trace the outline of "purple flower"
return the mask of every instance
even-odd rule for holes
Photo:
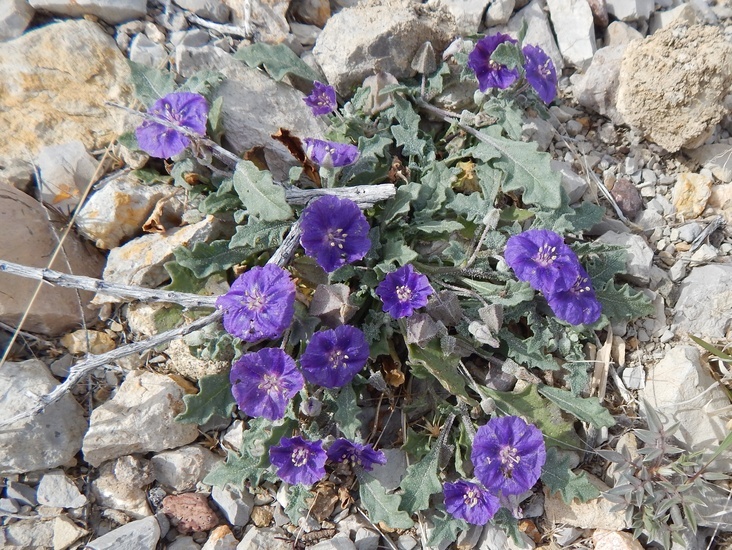
[[[302,231],[300,242],[308,256],[314,257],[319,265],[327,272],[332,272],[344,265],[359,260],[364,257],[370,248],[371,243],[368,234],[370,227],[365,217],[356,203],[349,199],[326,195],[310,203],[303,211],[301,218],[301,227]]]
[[[549,293],[567,289],[576,281],[578,271],[581,267],[575,254],[564,242],[561,236],[549,230],[529,230],[523,233],[510,237],[506,245],[504,256],[507,264],[513,269],[520,280],[529,282],[534,289]]]
[[[226,331],[244,341],[255,342],[264,339],[271,339],[279,337],[291,323],[294,313],[295,287],[287,271],[274,264],[268,264],[263,267],[254,267],[240,276],[231,286],[230,291],[219,297],[216,302],[217,307],[224,309],[223,323]]]
[[[425,306],[428,300],[428,296],[434,292],[426,276],[415,271],[411,264],[407,264],[386,276],[376,289],[376,293],[383,302],[383,310],[395,318],[400,318],[412,315],[415,309]]]
[[[202,136],[206,134],[206,123],[209,107],[205,98],[199,94],[188,92],[176,92],[167,95],[155,102],[148,112],[177,126],[183,127]],[[137,141],[141,149],[153,157],[162,158],[167,158],[180,154],[190,143],[190,139],[181,132],[175,129],[153,121],[145,120],[136,130]]]
[[[232,385],[232,392],[240,409],[250,417],[263,417],[270,420],[276,420],[283,417],[289,400],[304,387],[303,377],[297,369],[294,360],[279,348],[264,348],[259,351],[245,354],[233,364],[230,374],[230,381]]]
[[[493,492],[501,491],[505,495],[520,494],[530,489],[539,478],[546,458],[545,444],[540,430],[516,416],[493,417],[487,424],[479,428],[474,439],[471,457],[475,470],[476,477]]]
[[[493,517],[500,507],[499,499],[479,484],[463,480],[452,483],[445,483],[443,488],[446,510],[455,517],[476,525],[484,525]]]
[[[600,318],[602,312],[600,304],[597,299],[588,275],[583,268],[579,265],[575,281],[568,289],[547,294],[546,297],[550,307],[557,317],[573,325],[586,324],[592,324]]]
[[[312,161],[321,166],[327,168],[342,167],[353,163],[359,158],[359,151],[357,147],[353,145],[328,141],[312,138],[305,138],[305,151],[307,155]]]
[[[334,88],[328,85],[315,81],[310,95],[303,98],[303,100],[311,109],[314,116],[324,115],[335,111],[337,106],[336,99],[336,93]]]
[[[325,473],[326,452],[322,449],[322,440],[311,442],[298,436],[291,438],[282,438],[279,445],[272,446],[269,451],[270,461],[277,469],[277,475],[284,481],[291,484],[311,485],[324,477]]]
[[[372,470],[374,464],[386,464],[386,458],[383,452],[374,450],[371,445],[365,445],[353,442],[343,438],[340,438],[331,445],[327,452],[328,459],[334,462],[345,462],[349,463],[353,466],[359,466],[368,471]]]
[[[488,88],[495,88],[504,89],[510,86],[518,79],[519,73],[517,69],[508,69],[506,66],[491,60],[491,56],[499,45],[507,42],[516,43],[516,40],[505,34],[498,33],[494,35],[485,37],[478,41],[473,50],[469,55],[467,64],[475,73],[479,83],[479,88],[481,92],[485,92]]]
[[[532,45],[525,45],[522,50],[525,57],[525,71],[526,79],[534,89],[544,103],[548,104],[552,102],[556,96],[557,92],[557,77],[555,68],[552,61],[540,47]]]
[[[365,365],[369,357],[369,347],[363,332],[357,328],[345,324],[336,328],[318,332],[314,334],[299,361],[306,381],[328,388],[338,388],[350,382],[354,377]]]

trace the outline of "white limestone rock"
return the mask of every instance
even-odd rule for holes
[[[190,12],[203,18],[218,22],[224,23],[228,22],[229,16],[229,7],[221,0],[174,0],[175,4]]]
[[[647,19],[654,10],[654,0],[606,0],[607,10],[609,14],[622,21],[634,21]]]
[[[158,542],[161,536],[161,528],[158,519],[154,516],[150,516],[143,519],[131,522],[116,529],[88,543],[85,550],[155,550]]]
[[[593,15],[587,0],[548,0],[547,3],[549,8],[551,21],[556,35],[559,48],[567,64],[583,69],[588,66],[594,54],[596,47]]]
[[[0,0],[0,42],[10,40],[19,36],[23,33],[30,22],[35,12],[33,8],[24,0]]]
[[[111,24],[115,24],[134,19],[143,19],[146,14],[146,0],[28,0],[30,5],[37,9],[47,11],[57,15],[72,17],[77,17],[85,15],[93,15]]]
[[[220,509],[231,525],[238,526],[245,526],[249,520],[254,504],[254,498],[248,490],[242,490],[227,484],[224,488],[214,486],[211,493],[211,497],[216,504]]]
[[[87,498],[81,494],[75,483],[67,477],[63,470],[53,470],[43,475],[37,489],[37,500],[39,504],[61,508],[77,508],[83,506],[87,503]]]
[[[573,78],[573,89],[575,98],[579,104],[597,113],[608,117],[617,125],[623,124],[623,118],[616,108],[621,62],[628,45],[620,45],[598,49],[584,75],[576,74]]]
[[[628,233],[617,233],[612,231],[608,231],[597,239],[600,242],[608,244],[619,245],[626,247],[627,253],[626,268],[627,274],[623,276],[635,284],[646,285],[649,283],[651,276],[651,270],[653,259],[653,251],[642,236]]]
[[[712,339],[729,337],[732,326],[732,317],[730,313],[732,309],[732,265],[713,264],[694,268],[682,283],[679,296],[674,309],[673,328],[677,334],[693,334],[703,339]]]
[[[92,489],[96,503],[105,508],[118,510],[135,519],[139,519],[153,515],[147,501],[147,494],[144,487],[152,482],[153,478],[149,461],[131,456],[125,456],[102,465],[99,470],[99,475],[92,483]]]
[[[156,481],[178,493],[193,491],[198,483],[219,463],[223,461],[221,457],[200,446],[193,445],[159,453],[152,457],[151,461],[154,477]]]
[[[439,4],[449,12],[455,20],[459,33],[465,35],[476,34],[478,31],[486,11],[486,7],[494,3],[489,0],[439,0]]]

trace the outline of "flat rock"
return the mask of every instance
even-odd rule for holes
[[[604,35],[604,43],[605,47],[611,47],[630,44],[634,40],[643,40],[643,35],[637,30],[628,24],[621,21],[614,21],[608,25]]]
[[[644,398],[659,414],[666,427],[675,422],[680,422],[680,428],[674,435],[693,451],[715,450],[719,443],[728,433],[726,426],[727,415],[718,415],[716,412],[728,407],[730,403],[721,387],[712,387],[714,380],[703,365],[698,349],[691,346],[678,346],[666,352],[660,361],[649,368],[648,378],[642,394]],[[731,454],[727,453],[716,459],[709,467],[715,471],[729,471]],[[683,311],[683,307],[677,303],[676,310]]]
[[[658,11],[654,12],[650,19],[649,28],[649,33],[652,34],[663,28],[678,25],[692,25],[700,22],[695,9],[691,3],[684,3],[670,10],[664,11]]]
[[[516,38],[525,21],[527,25],[527,31],[523,43],[540,46],[553,61],[557,74],[561,74],[565,64],[562,54],[559,49],[546,12],[547,7],[546,0],[533,0],[513,15],[506,26],[499,26],[495,28],[496,32],[507,33]]]
[[[732,146],[725,144],[710,144],[704,145],[690,152],[690,156],[697,162],[705,168],[711,171],[715,178],[719,179],[722,183],[728,183],[732,182]]]
[[[569,203],[572,204],[580,200],[589,187],[587,181],[573,170],[571,164],[562,161],[550,160],[552,171],[561,173],[561,184],[569,199]]]
[[[93,180],[98,164],[96,160],[88,153],[83,143],[79,141],[71,141],[58,145],[44,147],[40,152],[35,161],[40,173],[42,182],[41,193],[41,198],[44,203],[50,205],[63,212],[72,212],[79,202],[83,192],[89,187]]]
[[[703,339],[727,338],[732,330],[732,319],[729,314],[732,309],[732,265],[715,264],[693,268],[681,285],[680,294],[675,307],[675,314],[673,319],[675,332],[680,335],[688,333],[693,334]]]
[[[182,400],[184,390],[170,377],[149,372],[134,371],[129,373],[112,399],[95,409],[91,415],[89,430],[84,438],[83,451],[85,460],[96,467],[107,460],[131,454],[170,449],[190,443],[198,437],[198,429],[196,425],[179,423],[174,420],[175,416],[183,411],[185,406]]]
[[[254,504],[254,499],[247,489],[242,490],[227,484],[224,488],[214,486],[211,493],[211,497],[216,504],[221,510],[231,525],[238,526],[245,526],[249,520]]]
[[[45,268],[58,242],[47,217],[47,213],[39,202],[15,188],[2,185],[0,189],[0,231],[5,237],[0,243],[0,258],[27,266]],[[92,297],[92,293],[54,287],[44,284],[23,326],[24,330],[51,335],[57,335],[82,324],[82,313],[89,322],[95,314],[86,308]],[[101,255],[72,233],[65,240],[63,250],[51,267],[56,270],[68,272],[78,275],[99,277],[102,265]],[[0,273],[0,286],[3,290],[3,297],[0,301],[0,321],[14,326],[19,321],[29,304],[37,285],[36,281]]]
[[[229,527],[225,525],[222,525],[215,528],[211,531],[207,540],[201,550],[234,550],[238,547],[239,542],[234,536]]]
[[[673,153],[684,147],[694,148],[700,146],[728,110],[724,103],[732,81],[732,46],[717,27],[696,25],[688,27],[675,27],[661,30],[627,51],[621,63],[617,107],[626,123],[639,129],[645,137]]]
[[[116,529],[88,543],[85,550],[155,550],[161,535],[161,529],[158,520],[155,516],[150,516],[143,519],[131,522]]]
[[[398,79],[413,76],[416,72],[410,67],[414,56],[425,41],[431,42],[435,51],[442,51],[457,32],[453,18],[442,9],[433,10],[426,6],[414,4],[408,0],[371,0],[342,10],[330,18],[318,38],[313,52],[328,81],[341,95],[348,95],[353,86],[361,84],[365,78],[373,74],[375,69],[390,73]]]
[[[154,477],[157,482],[180,493],[194,490],[196,486],[213,468],[218,463],[222,461],[221,457],[200,446],[192,445],[169,451],[162,452],[152,457],[151,461]]]
[[[489,0],[440,0],[439,4],[449,12],[453,17],[456,23],[458,31],[462,35],[468,35],[477,33],[481,24],[487,6],[494,4]],[[507,19],[501,23],[507,23]],[[513,6],[511,6],[511,11],[513,10]]]
[[[579,104],[599,114],[610,118],[617,125],[623,124],[623,118],[616,108],[621,63],[627,46],[627,44],[598,49],[584,75],[578,75],[573,80],[574,84],[573,89],[575,98]]]
[[[546,487],[544,489],[545,501],[544,505],[547,518],[549,522],[555,525],[564,525],[586,529],[596,529],[621,530],[626,529],[630,526],[626,521],[624,511],[610,512],[615,504],[601,497],[583,503],[576,500],[569,504],[565,503],[559,492],[551,494]],[[610,488],[598,478],[588,473],[587,475],[590,482],[602,492]]]
[[[152,482],[153,478],[149,461],[128,456],[102,465],[99,470],[99,475],[92,483],[92,491],[98,504],[103,507],[121,511],[135,519],[141,519],[153,514],[147,502],[147,494],[143,487]]]
[[[508,23],[517,3],[515,0],[500,0],[496,1],[491,1],[485,13],[484,23],[487,28],[499,25],[504,25]]]
[[[228,22],[229,16],[229,9],[225,2],[221,0],[174,0],[174,3],[188,11],[203,18],[223,23]]]
[[[567,64],[580,68],[585,68],[592,60],[596,47],[593,15],[587,0],[547,0],[550,17],[556,35],[559,48]]]
[[[78,526],[69,518],[65,515],[55,517],[53,524],[53,546],[54,550],[64,550],[69,547],[80,538],[88,534],[88,531]]]
[[[643,550],[643,546],[634,538],[631,533],[619,531],[610,531],[606,529],[598,529],[592,534],[592,539],[595,544],[595,550]]]
[[[41,9],[57,15],[76,17],[86,15],[93,15],[109,23],[115,24],[134,19],[143,19],[146,14],[146,0],[28,0],[30,5],[37,9]]]
[[[654,0],[606,0],[606,6],[609,14],[622,21],[634,21],[647,19],[654,10]]]
[[[702,173],[697,174],[685,172],[678,174],[677,180],[673,192],[673,203],[676,209],[676,214],[686,220],[699,217],[702,214],[711,195],[711,190],[713,182],[711,177]]]
[[[24,519],[4,526],[0,534],[0,539],[4,544],[3,548],[11,548],[14,550],[41,550],[53,548],[53,541],[54,531],[52,519]]]
[[[82,438],[87,426],[83,410],[71,395],[67,394],[58,402],[48,406],[40,413],[30,418],[24,419],[4,428],[0,433],[0,474],[22,473],[53,468],[69,463],[80,449]],[[0,410],[3,418],[8,418],[28,410],[31,403],[29,395],[44,395],[49,393],[59,384],[45,365],[36,359],[18,363],[6,363],[0,371]],[[17,444],[22,434],[22,445]]]
[[[596,240],[603,243],[624,246],[627,252],[626,269],[627,273],[623,276],[633,283],[641,285],[645,285],[649,283],[653,258],[653,252],[642,236],[628,233],[618,233],[611,231],[607,231]]]
[[[82,506],[87,503],[87,498],[81,494],[75,483],[67,477],[63,470],[54,470],[43,475],[37,489],[37,500],[39,504],[61,508],[77,508]]]
[[[194,541],[193,537],[189,536],[183,536],[177,538],[167,546],[167,550],[200,550],[201,546]]]
[[[30,22],[35,12],[33,8],[24,0],[0,0],[0,42],[6,41],[18,37],[23,33]]]
[[[322,541],[310,547],[313,550],[357,550],[356,545],[351,541],[349,537],[341,533],[331,539]]]
[[[288,550],[293,546],[288,542],[286,534],[283,530],[277,527],[260,528],[252,526],[246,533],[237,547],[237,550],[249,550],[253,549],[264,550]]]
[[[155,68],[161,66],[168,56],[168,52],[164,46],[151,40],[144,33],[138,33],[132,40],[129,47],[129,59],[134,62],[149,66]]]
[[[35,156],[42,147],[78,140],[89,150],[105,147],[118,135],[125,131],[125,120],[130,116],[104,104],[108,101],[130,105],[133,100],[132,87],[129,81],[130,70],[124,57],[111,37],[97,24],[84,20],[73,20],[48,25],[32,31],[10,42],[0,43],[0,126],[5,130],[4,139],[0,141],[0,165],[12,158],[26,158]],[[145,15],[145,0],[140,0]]]
[[[169,358],[166,366],[169,371],[180,375],[192,380],[197,381],[202,377],[223,372],[230,368],[232,362],[207,360],[196,357],[192,354],[188,345],[182,339],[178,339],[171,342],[166,351]]]

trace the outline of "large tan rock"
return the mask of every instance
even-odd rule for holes
[[[0,259],[32,267],[46,268],[56,246],[57,241],[44,209],[35,199],[10,186],[0,184],[0,233],[3,237],[0,241]],[[35,301],[23,326],[24,330],[51,335],[57,335],[81,325],[82,311],[88,321],[95,315],[87,306],[94,293],[82,292],[78,294],[75,290],[44,285]],[[81,240],[72,231],[65,240],[63,250],[50,267],[59,271],[98,278],[102,274],[103,258],[95,249]],[[37,281],[0,273],[0,321],[15,326],[25,311],[37,286]]]
[[[111,37],[98,24],[83,20],[74,20],[49,25],[25,34],[17,39],[0,44],[0,126],[3,130],[3,137],[0,141],[0,164],[12,158],[32,158],[45,146],[79,140],[90,150],[106,146],[117,135],[123,131],[126,116],[118,109],[105,105],[106,100],[129,105],[132,99],[132,89],[129,79],[130,72],[124,57]]]

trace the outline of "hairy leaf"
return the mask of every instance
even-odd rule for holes
[[[185,91],[199,94],[205,97],[210,105],[212,100],[212,95],[224,79],[224,75],[217,72],[206,70],[197,72],[187,79],[176,91]]]
[[[312,493],[310,488],[300,484],[292,485],[288,488],[288,503],[284,510],[293,525],[298,525],[299,519],[307,513],[309,508],[307,501],[308,498],[312,497]]]
[[[231,390],[228,372],[205,376],[199,380],[200,391],[196,394],[183,396],[183,400],[186,407],[185,411],[177,415],[175,420],[182,423],[204,424],[217,415],[226,418],[230,417],[236,403]]]
[[[538,389],[539,393],[549,399],[565,411],[570,413],[580,420],[590,424],[598,428],[615,426],[615,421],[607,409],[602,406],[597,397],[590,397],[584,398],[575,396],[570,392],[549,386],[541,385]]]
[[[163,289],[168,290],[195,294],[201,292],[205,287],[205,281],[199,278],[189,269],[182,266],[176,261],[165,262],[163,267],[167,271],[171,278],[171,283]]]
[[[406,512],[399,509],[402,498],[394,494],[387,494],[385,490],[378,480],[366,472],[359,472],[358,476],[359,482],[359,493],[362,504],[368,512],[370,520],[374,523],[382,522],[394,529],[408,529],[412,527],[414,523]]]
[[[460,193],[455,195],[452,201],[445,205],[448,209],[464,217],[466,220],[480,223],[491,208],[490,203],[474,193],[470,195]]]
[[[599,490],[589,481],[586,472],[582,471],[579,475],[572,472],[569,466],[569,456],[562,456],[558,450],[548,446],[547,451],[546,462],[542,469],[541,480],[548,488],[552,493],[559,492],[566,503],[569,504],[576,498],[582,503],[600,496]]]
[[[282,241],[285,233],[292,226],[291,222],[252,222],[245,225],[239,225],[236,229],[236,233],[232,238],[230,242],[230,247],[235,248],[242,248],[247,250],[248,254],[255,254],[267,250],[277,248]]]
[[[464,226],[460,222],[452,220],[433,220],[420,223],[415,226],[417,231],[430,234],[450,233],[464,229]]]
[[[439,456],[439,446],[435,444],[427,455],[420,460],[409,466],[400,486],[403,490],[401,508],[411,514],[429,507],[430,496],[441,491],[442,486],[437,475]]]
[[[458,362],[458,358],[454,356],[445,356],[439,347],[439,343],[432,341],[424,348],[414,345],[408,345],[409,364],[414,364],[425,369],[435,378],[439,381],[441,385],[453,395],[459,396],[464,399],[467,403],[474,404],[476,402],[468,395],[465,385],[465,381],[455,368]]]
[[[293,218],[293,212],[286,200],[284,188],[274,183],[270,172],[259,170],[252,162],[244,160],[238,163],[233,178],[234,188],[250,216],[262,221],[281,221]]]
[[[342,387],[335,398],[334,402],[336,409],[333,415],[333,420],[346,438],[351,440],[355,440],[361,427],[361,420],[359,417],[362,411],[357,404],[357,396],[351,384]]]
[[[242,489],[245,485],[246,481],[250,481],[254,487],[260,484],[266,466],[262,466],[262,458],[246,455],[242,456],[235,452],[228,450],[226,462],[217,466],[207,474],[203,480],[205,484],[223,488],[228,484]]]
[[[625,284],[619,288],[615,286],[614,281],[610,280],[601,288],[596,288],[596,292],[597,298],[601,304],[603,314],[612,322],[635,319],[654,314],[654,309],[653,304],[644,294],[633,289],[627,284]]]
[[[229,248],[229,242],[225,240],[220,240],[210,243],[196,242],[191,250],[184,247],[179,247],[174,250],[176,261],[182,266],[189,269],[197,278],[204,278],[216,272],[224,271],[241,262],[249,255],[248,250],[241,248]]]
[[[536,334],[524,340],[517,337],[508,330],[504,329],[498,333],[499,338],[507,344],[508,348],[508,355],[517,362],[532,367],[537,367],[543,370],[557,370],[559,366],[556,360],[542,349],[541,345],[541,334]]]
[[[444,510],[440,510],[440,512],[435,514],[430,518],[433,524],[433,528],[428,537],[428,546],[432,548],[441,548],[450,544],[456,540],[460,532],[467,530],[469,526],[464,520],[455,518]]]
[[[322,79],[315,71],[301,59],[285,44],[270,44],[259,42],[251,45],[242,47],[234,54],[234,58],[243,61],[250,67],[257,67],[262,65],[270,76],[277,81],[281,81],[286,75],[294,75],[310,81]]]
[[[524,302],[530,301],[535,297],[535,292],[527,283],[523,283],[511,280],[507,281],[505,285],[500,285],[468,278],[463,278],[462,282],[466,284],[485,298],[491,303],[508,307],[514,306]]]
[[[132,61],[128,61],[131,71],[131,80],[135,89],[135,95],[146,107],[150,107],[154,102],[175,90],[176,86],[174,74],[168,71],[157,69],[138,63]]]

